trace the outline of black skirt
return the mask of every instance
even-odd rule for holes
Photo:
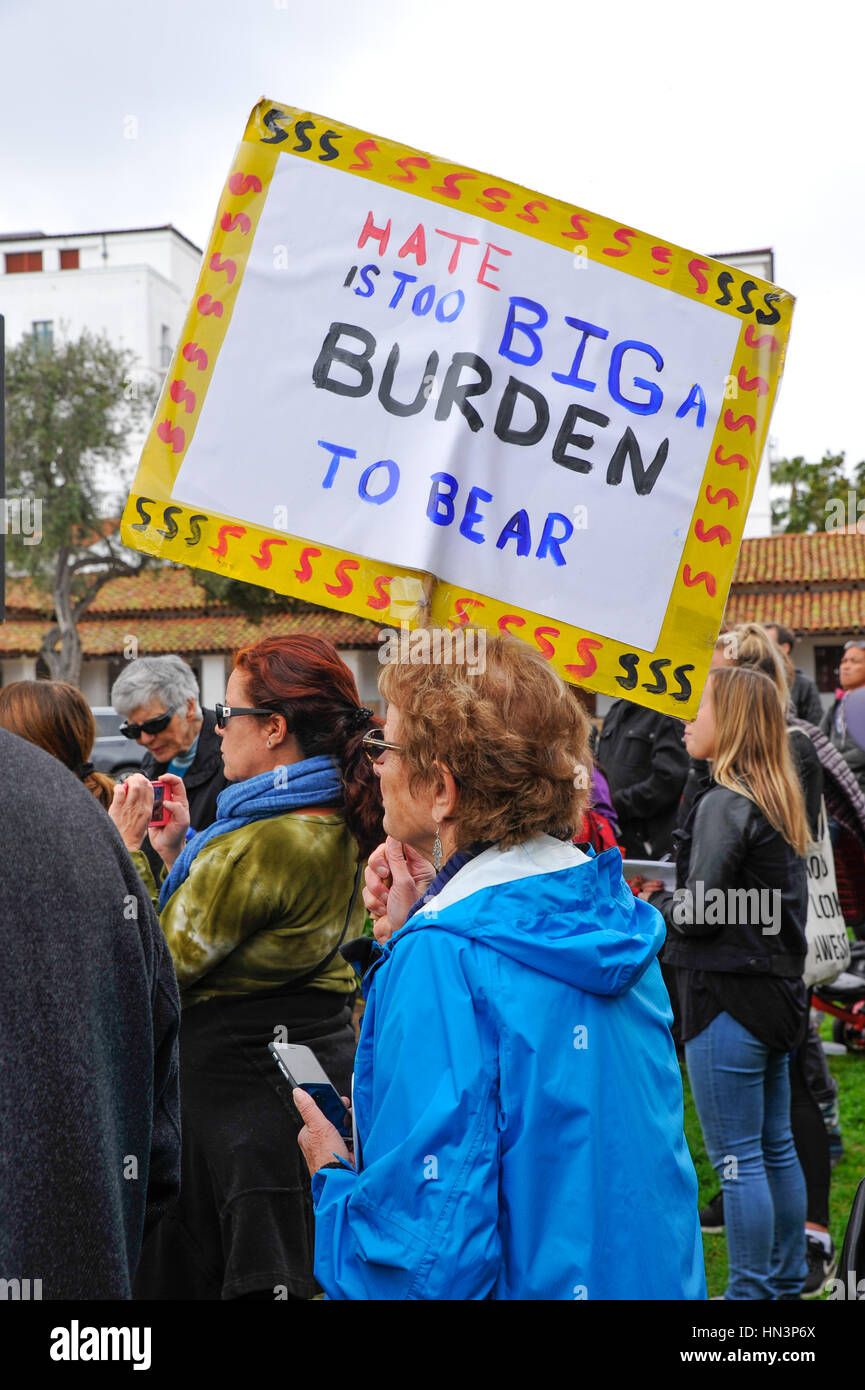
[[[301,1125],[287,1084],[267,1048],[271,1041],[307,1044],[341,1095],[349,1095],[355,1043],[351,1022],[352,996],[307,988],[296,993],[277,991],[198,1004],[183,1012],[180,1033],[181,1124],[182,1129],[181,1190],[177,1206],[158,1223],[144,1243],[133,1290],[135,1299],[200,1300],[232,1299],[253,1295],[306,1300],[321,1292],[313,1277],[314,1225],[309,1176],[296,1139]]]

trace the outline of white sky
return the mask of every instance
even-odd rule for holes
[[[777,282],[797,297],[786,371],[770,432],[777,452],[818,459],[826,448],[846,451],[848,466],[865,457],[863,362],[856,326],[863,312],[865,193],[861,67],[865,22],[854,0],[759,0],[698,6],[700,0],[605,0],[596,9],[568,0],[139,0],[0,0],[0,231],[69,232],[170,222],[204,246],[227,170],[250,109],[261,96],[328,116],[527,185],[703,253],[774,247]],[[126,117],[138,118],[138,139],[123,138]]]

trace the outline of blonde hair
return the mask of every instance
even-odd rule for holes
[[[710,669],[709,678],[715,725],[715,752],[712,771],[715,782],[746,797],[756,804],[772,827],[780,833],[797,854],[803,855],[810,839],[801,786],[790,752],[783,698],[777,686],[766,674],[749,666]]]
[[[736,625],[720,636],[715,643],[715,650],[722,650],[733,665],[757,669],[770,677],[778,688],[786,705],[795,674],[793,663],[770,636],[765,627],[755,622],[747,622]]]
[[[446,764],[461,789],[453,824],[460,846],[483,840],[506,849],[543,832],[567,840],[578,830],[588,796],[592,766],[588,743],[588,719],[566,685],[540,653],[513,636],[480,634],[485,641],[483,668],[462,661],[421,664],[393,661],[384,667],[378,682],[382,694],[400,715],[400,743],[412,788],[435,782],[438,764]],[[445,641],[453,634],[432,630],[433,650],[449,650]]]

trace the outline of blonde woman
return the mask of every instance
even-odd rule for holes
[[[710,760],[714,779],[696,796],[680,839],[676,893],[662,892],[658,883],[646,883],[641,895],[661,911],[669,927],[665,960],[674,972],[680,1000],[681,1031],[692,1088],[709,1156],[722,1183],[729,1258],[728,1299],[798,1299],[805,1279],[806,1188],[791,1134],[788,1057],[805,1036],[808,999],[802,977],[806,952],[807,885],[803,855],[809,834],[800,784],[791,758],[783,704],[773,680],[753,667],[711,669],[697,717],[684,730],[689,756]]]

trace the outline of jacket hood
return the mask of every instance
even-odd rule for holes
[[[616,847],[590,859],[572,844],[543,835],[505,852],[493,847],[469,862],[391,940],[394,949],[414,932],[432,926],[475,940],[524,965],[593,994],[615,996],[632,989],[655,958],[666,936],[663,917],[647,903],[635,897],[623,878],[621,853]]]

